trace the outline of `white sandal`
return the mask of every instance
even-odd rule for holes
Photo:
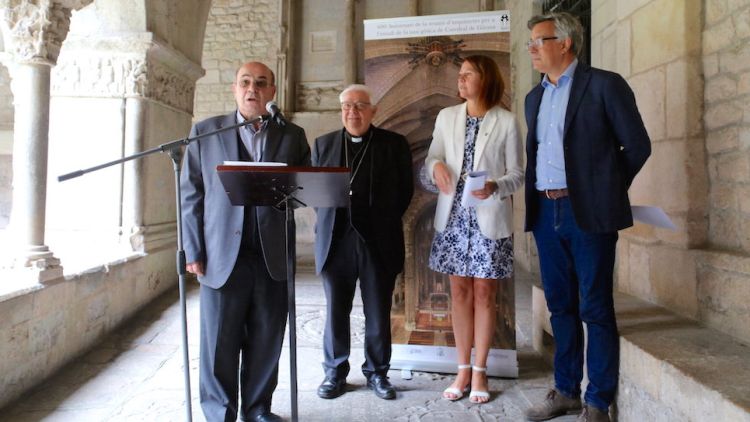
[[[479,401],[473,399],[475,398],[484,398],[489,399],[490,395],[488,391],[475,390],[471,390],[469,395],[469,399],[472,403],[481,404],[488,402],[490,400],[484,401]],[[486,367],[482,367],[472,366],[472,370],[476,372],[480,372],[484,373],[487,369]]]
[[[444,390],[442,395],[443,399],[450,401],[456,401],[463,398],[464,394],[468,393],[470,390],[470,383],[462,390],[453,387],[449,387]],[[457,366],[459,371],[463,369],[468,369],[473,367],[469,364],[460,364]],[[445,393],[454,395],[454,397],[447,397]]]

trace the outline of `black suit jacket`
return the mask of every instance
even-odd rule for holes
[[[351,209],[350,213],[367,213],[371,230],[362,230],[361,233],[369,233],[370,238],[364,239],[371,251],[381,257],[385,271],[395,275],[402,271],[404,262],[404,238],[401,218],[408,207],[413,194],[412,158],[408,143],[404,137],[397,133],[371,126],[372,136],[367,154],[371,154],[371,205],[369,209]],[[344,128],[324,135],[316,139],[312,151],[312,162],[314,166],[325,167],[340,167],[342,160]],[[319,274],[324,266],[329,254],[335,221],[336,208],[316,208],[317,216],[315,246],[316,270]]]
[[[612,232],[632,226],[633,222],[627,190],[651,152],[650,140],[638,111],[633,93],[627,83],[619,74],[590,67],[580,62],[575,71],[565,118],[563,137],[563,147],[567,184],[576,222],[582,230],[599,233]],[[526,143],[527,159],[525,184],[526,202],[526,231],[533,230],[538,215],[536,183],[537,145],[536,121],[543,94],[543,87],[539,83],[527,96],[525,102],[525,114],[528,130]]]
[[[205,274],[197,279],[206,286],[217,289],[225,284],[235,265],[239,253],[245,215],[244,207],[231,205],[215,168],[227,160],[234,161],[239,160],[239,133],[237,129],[218,133],[191,143],[186,151],[181,174],[183,230],[184,246],[187,262],[203,261]],[[285,217],[285,213],[270,207],[256,207],[257,226],[264,257],[270,275],[277,280],[286,280]],[[272,119],[268,124],[263,161],[285,162],[292,166],[306,166],[310,164],[310,149],[303,129],[290,123],[281,128]],[[236,111],[226,115],[213,117],[197,123],[192,128],[190,137],[236,124]]]

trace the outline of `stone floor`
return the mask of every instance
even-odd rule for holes
[[[185,421],[179,306],[176,289],[138,312],[136,317],[88,353],[73,362],[53,377],[9,407],[0,411],[0,421]],[[347,393],[336,400],[321,400],[314,394],[322,376],[321,336],[325,300],[320,280],[310,273],[300,273],[297,282],[299,420],[304,421],[522,421],[525,408],[542,399],[551,380],[551,369],[531,349],[531,285],[527,275],[518,274],[516,287],[517,337],[519,352],[519,379],[491,379],[490,387],[494,394],[490,402],[482,405],[471,404],[466,398],[456,402],[441,400],[440,393],[451,381],[451,375],[416,372],[408,380],[396,369],[388,374],[398,391],[397,400],[385,401],[377,398],[366,388],[364,376],[354,369],[348,378],[349,386]],[[193,421],[204,421],[197,398],[198,336],[198,288],[191,282],[187,305]],[[274,397],[273,411],[286,418],[290,417],[288,346],[281,359],[280,382]],[[352,368],[358,368],[363,360],[361,336],[353,336]],[[574,422],[575,416],[564,416],[555,422]],[[362,307],[356,305],[354,313],[361,317]]]

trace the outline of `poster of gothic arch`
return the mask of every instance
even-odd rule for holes
[[[510,104],[510,14],[506,11],[488,12],[369,20],[365,21],[365,79],[379,108],[373,124],[403,134],[409,142],[415,169],[415,195],[403,219],[406,245],[406,259],[404,271],[397,284],[392,319],[393,349],[392,368],[451,373],[456,371],[455,343],[452,329],[450,288],[447,276],[430,270],[427,266],[433,234],[433,220],[438,191],[424,172],[424,160],[431,141],[435,118],[441,109],[462,102],[457,93],[457,76],[464,56],[482,54],[492,57],[499,65],[506,87],[502,102],[507,109]],[[496,328],[488,363],[488,373],[493,376],[518,377],[518,367],[515,348],[514,286],[512,280],[498,283]]]

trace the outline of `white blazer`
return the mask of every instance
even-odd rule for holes
[[[512,205],[510,195],[522,185],[524,178],[524,172],[522,166],[522,147],[520,135],[515,116],[510,112],[496,105],[485,114],[477,134],[472,171],[486,170],[489,178],[497,182],[498,190],[492,195],[487,203],[477,207],[477,217],[480,230],[485,237],[492,239],[508,238],[512,233]],[[458,178],[461,172],[464,152],[467,110],[466,102],[441,110],[437,116],[432,140],[425,163],[429,177],[434,181],[433,171],[436,163],[444,162],[450,171],[454,188],[454,193],[448,194],[439,193],[434,225],[435,231],[442,232],[446,227],[454,197]]]

